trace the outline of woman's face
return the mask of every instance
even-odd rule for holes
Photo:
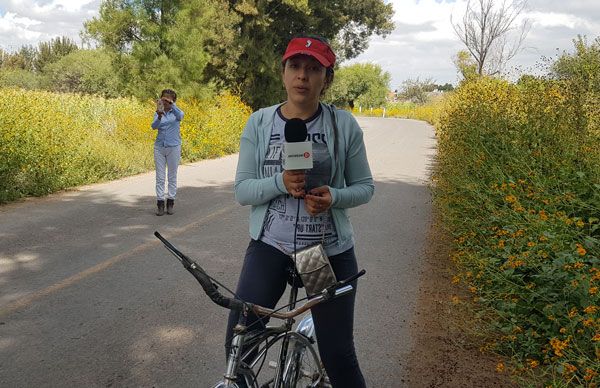
[[[314,105],[318,103],[322,91],[325,86],[326,80],[326,68],[319,62],[311,56],[303,55],[298,55],[287,59],[283,72],[283,80],[287,93],[288,101],[300,105]]]

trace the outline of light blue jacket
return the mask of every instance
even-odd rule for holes
[[[350,113],[322,103],[324,118],[323,123],[327,139],[336,139],[338,150],[334,150],[334,141],[328,141],[328,148],[332,161],[331,181],[329,185],[332,198],[331,214],[338,236],[338,245],[345,245],[349,240],[353,240],[353,229],[345,209],[368,203],[374,192],[374,183],[368,162],[361,128]],[[271,200],[283,194],[287,194],[283,181],[283,173],[278,173],[270,177],[263,177],[263,166],[270,139],[274,119],[278,104],[255,112],[251,115],[242,133],[239,156],[234,186],[235,198],[241,205],[251,205],[249,228],[251,238],[258,240],[262,233],[264,220]],[[334,112],[337,125],[337,132],[335,138],[332,118]]]
[[[180,124],[185,113],[174,104],[173,104],[171,109],[163,114],[161,119],[158,114],[154,112],[154,118],[151,124],[152,129],[157,129],[157,135],[155,141],[155,145],[161,147],[174,147],[182,144],[180,130]]]

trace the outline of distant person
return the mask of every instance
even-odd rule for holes
[[[157,107],[151,127],[157,130],[157,134],[154,146],[154,156],[156,175],[157,215],[162,216],[165,212],[165,178],[167,168],[168,170],[168,188],[166,196],[166,213],[172,215],[177,188],[177,171],[181,156],[181,144],[180,124],[185,113],[175,105],[177,97],[176,92],[170,89],[164,89],[161,93],[161,97],[157,101]]]

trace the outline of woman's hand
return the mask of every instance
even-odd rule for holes
[[[305,185],[305,175],[304,170],[284,170],[283,175],[283,179],[285,187],[289,194],[296,198],[301,198],[306,194],[304,189]]]
[[[320,187],[313,189],[304,197],[305,207],[308,213],[313,216],[327,211],[331,206],[332,200],[330,191],[328,186],[320,186]]]

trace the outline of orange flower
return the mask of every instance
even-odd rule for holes
[[[589,368],[587,368],[585,369],[586,375],[584,376],[584,380],[589,381],[590,381],[599,374],[593,370]]]
[[[499,362],[496,367],[496,371],[499,373],[500,373],[504,372],[505,368],[505,366],[503,362]]]
[[[566,364],[563,364],[565,368],[565,373],[569,373],[572,374],[576,372],[578,368],[573,365],[568,363],[564,363]]]
[[[585,249],[581,244],[577,243],[576,246],[577,253],[581,256],[582,256],[586,255],[587,251]]]
[[[587,314],[592,314],[597,312],[598,311],[598,307],[594,305],[591,305],[587,307],[582,311]]]
[[[552,338],[550,341],[550,345],[552,346],[554,353],[556,356],[560,357],[564,356],[563,350],[567,348],[569,340],[568,339],[563,341],[562,341],[557,338]]]
[[[598,287],[590,287],[589,292],[590,295],[594,295],[598,293]]]

